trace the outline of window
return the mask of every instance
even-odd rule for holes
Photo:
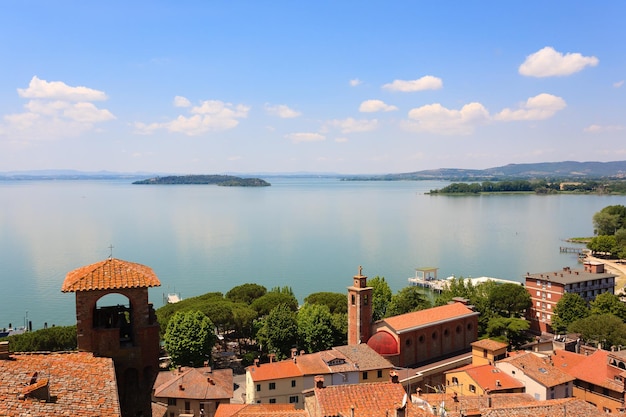
[[[536,295],[538,296],[541,296],[541,292],[539,291],[538,290]]]
[[[456,333],[459,334],[461,333],[462,329],[463,328],[459,325],[457,325],[456,328]]]
[[[354,305],[356,304],[355,296],[353,293],[351,296],[351,304]]]
[[[289,399],[289,403],[298,403],[299,401],[299,397],[297,396],[290,396]]]
[[[256,391],[259,392],[261,391],[261,384],[256,384]]]
[[[475,393],[476,391],[476,387],[474,385],[470,384],[469,387],[470,392]]]
[[[270,404],[272,404],[276,403],[276,399],[274,398],[270,398],[269,401]]]
[[[175,406],[177,403],[177,399],[175,398],[168,398],[168,405],[171,406]]]
[[[190,403],[189,401],[185,401],[185,411],[188,412],[191,410]]]
[[[368,305],[368,297],[366,293],[364,296],[364,305]]]
[[[296,380],[292,380],[291,383],[291,387],[296,387]]]
[[[452,384],[457,385],[458,385],[458,378],[456,377],[452,377]]]
[[[382,370],[378,370],[377,373],[377,378],[382,378],[383,374],[383,371]]]
[[[433,340],[437,339],[438,334],[437,332],[433,332],[431,336]]]
[[[483,349],[483,358],[487,358],[488,352],[486,349]]]
[[[362,378],[363,380],[367,380],[368,378],[368,372],[366,371],[365,370],[362,374]]]
[[[420,343],[424,343],[425,339],[424,335],[420,335],[418,340],[419,340]]]
[[[276,383],[274,382],[270,382],[269,385],[269,390],[275,390],[276,388]]]

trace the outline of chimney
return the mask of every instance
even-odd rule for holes
[[[184,387],[182,383],[180,384],[179,385],[179,389],[180,391],[184,391]]]
[[[492,408],[492,399],[490,395],[488,395],[488,408]]]
[[[297,354],[297,348],[292,348],[291,351],[291,358],[295,358]]]
[[[315,387],[320,389],[324,388],[324,377],[320,375],[319,375],[314,378],[315,386]]]
[[[215,385],[215,384],[214,380],[210,377],[207,377],[207,382],[211,385]]]
[[[390,382],[394,383],[398,383],[399,382],[399,378],[397,373],[395,370],[391,370],[390,373]]]
[[[501,385],[501,381],[499,380],[494,381],[496,382],[496,387],[500,387]]]
[[[272,354],[269,354],[269,359],[270,363],[273,363],[275,358],[275,354],[274,353],[270,353]]]
[[[254,359],[254,364],[256,367],[260,367],[259,359],[257,358]]]

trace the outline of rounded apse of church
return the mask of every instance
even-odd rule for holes
[[[368,347],[369,346],[379,354],[382,355],[393,355],[398,354],[398,344],[395,338],[389,333],[385,331],[379,331],[374,334],[367,342]]]

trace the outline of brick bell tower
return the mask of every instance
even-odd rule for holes
[[[117,383],[122,416],[151,416],[151,389],[158,370],[158,361],[160,349],[159,327],[152,304],[148,300],[148,288],[162,285],[153,270],[146,266],[109,257],[103,261],[76,269],[67,274],[62,287],[62,292],[76,292],[76,308],[78,349],[99,356],[112,358],[115,366]],[[109,294],[120,294],[128,299],[128,305],[98,306],[97,301]]]
[[[366,343],[371,335],[371,327],[373,314],[372,311],[372,300],[373,288],[367,286],[367,277],[362,274],[362,267],[359,265],[359,273],[353,277],[353,285],[348,288],[348,345],[353,345],[362,343]]]

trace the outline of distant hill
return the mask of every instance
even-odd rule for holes
[[[626,161],[604,162],[587,162],[565,161],[563,162],[554,162],[519,164],[513,164],[480,170],[468,169],[445,168],[419,171],[407,173],[378,175],[372,176],[367,175],[347,177],[344,180],[427,180],[432,179],[456,181],[477,181],[488,180],[492,181],[512,179],[533,179],[540,178],[577,179],[622,178],[626,178]]]

